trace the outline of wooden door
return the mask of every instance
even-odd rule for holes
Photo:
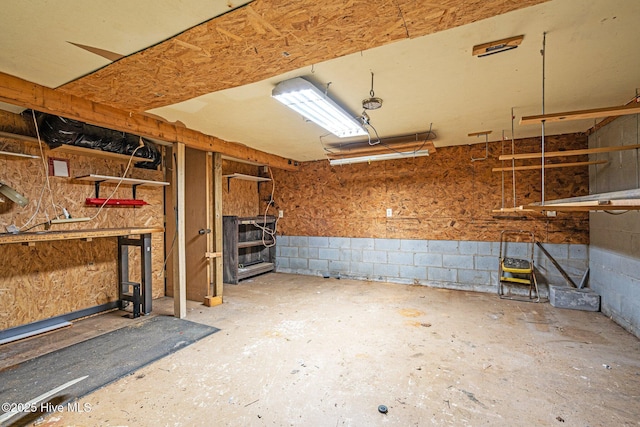
[[[211,294],[209,287],[211,280],[211,263],[206,254],[212,251],[213,243],[213,229],[212,192],[213,170],[211,154],[203,151],[185,148],[184,172],[185,180],[184,198],[185,204],[183,211],[177,214],[183,216],[185,224],[185,250],[186,298],[194,301],[203,302],[205,296]],[[171,198],[167,198],[166,220],[166,227],[167,235],[166,239],[167,253],[178,250],[178,243],[176,237],[176,220],[174,202]],[[166,295],[173,296],[173,256],[168,256],[166,269],[167,277]],[[174,161],[172,167],[177,167]]]
[[[188,300],[203,302],[205,296],[210,294],[209,288],[210,278],[210,262],[206,255],[208,252],[212,252],[211,244],[212,234],[211,189],[212,179],[211,154],[202,151],[186,148],[185,153],[185,229],[186,253],[186,288]]]

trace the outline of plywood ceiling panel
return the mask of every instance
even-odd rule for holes
[[[109,64],[110,60],[74,45],[78,44],[126,56],[160,42],[207,20],[247,3],[251,0],[121,0],[82,2],[74,0],[43,1],[39,0],[3,0],[0,13],[0,71],[50,88],[54,88]]]
[[[493,0],[489,1],[449,0],[437,2],[410,0],[387,1],[383,0],[328,0],[324,1],[310,0],[257,0],[250,4],[185,32],[170,40],[123,59],[88,76],[60,87],[63,91],[101,103],[129,110],[140,111],[173,104],[205,94],[255,82],[306,66],[412,37],[417,37],[473,22],[529,6],[542,3],[546,0]]]

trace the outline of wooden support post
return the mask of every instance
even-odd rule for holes
[[[211,307],[222,304],[222,296],[216,295],[216,285],[215,281],[216,275],[216,266],[215,266],[217,255],[215,251],[215,193],[215,154],[211,153],[207,153],[206,172],[206,184],[205,186],[207,210],[207,229],[213,230],[213,234],[207,234],[207,252],[204,254],[208,261],[207,270],[207,281],[209,288],[209,294],[204,297],[204,305]]]
[[[177,143],[173,145],[176,158],[176,164],[174,171],[172,194],[176,208],[177,222],[177,236],[176,247],[173,254],[173,271],[174,275],[173,280],[174,316],[180,318],[186,318],[186,250],[185,227],[185,143]]]
[[[213,192],[214,216],[213,251],[217,253],[222,253],[223,249],[223,226],[222,197],[222,186],[223,182],[222,173],[222,157],[221,153],[213,153]],[[223,298],[223,257],[219,256],[214,259],[215,270],[214,283],[215,296]]]

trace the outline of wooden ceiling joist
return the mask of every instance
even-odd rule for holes
[[[525,116],[521,118],[520,125],[536,124],[553,122],[564,121],[587,119],[593,119],[607,117],[611,117],[634,114],[640,113],[640,103],[633,103],[628,105],[622,106],[574,111],[530,116]]]
[[[218,152],[229,157],[252,163],[266,165],[276,168],[290,170],[297,170],[296,163],[291,160],[259,151],[238,143],[230,142],[140,113],[126,111],[110,106],[104,105],[75,96],[50,89],[0,72],[0,101],[38,111],[57,115],[94,125],[169,142],[180,142],[191,148],[204,151]]]
[[[640,144],[636,144],[634,145],[627,145],[607,147],[603,147],[586,149],[572,150],[549,152],[544,153],[545,158],[574,156],[620,151],[635,149],[640,149]],[[535,159],[542,158],[542,153],[538,152],[533,153],[524,153],[499,156],[499,160],[506,160]]]
[[[545,164],[545,169],[562,168],[572,167],[593,165],[609,163],[607,160],[600,160],[596,161],[575,162],[565,163]],[[538,165],[517,166],[513,167],[502,167],[492,168],[492,172],[507,172],[511,171],[534,170],[538,170],[542,169],[542,164]]]

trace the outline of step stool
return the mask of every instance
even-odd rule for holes
[[[501,232],[500,243],[499,281],[498,292],[500,298],[530,302],[540,302],[537,280],[535,274],[535,268],[533,259],[535,238],[533,232],[524,231],[505,230]],[[507,256],[508,242],[522,241],[528,239],[527,245],[528,259],[524,259]],[[509,285],[528,285],[529,289],[529,293],[528,298],[512,295]]]

